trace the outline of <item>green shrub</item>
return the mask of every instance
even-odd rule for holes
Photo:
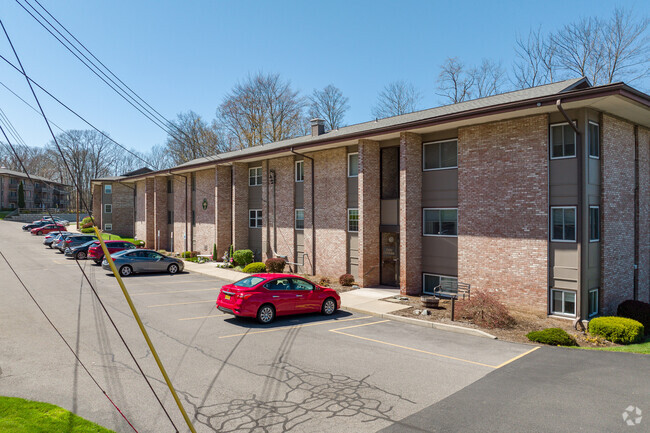
[[[145,241],[143,240],[135,240],[131,242],[137,247],[141,247],[144,248],[145,246]]]
[[[353,285],[354,281],[354,276],[350,274],[344,274],[339,277],[339,283],[343,286],[349,286]]]
[[[83,218],[80,224],[83,226],[81,227],[92,227],[93,225],[93,219],[90,217],[86,217],[84,218]]]
[[[514,325],[515,321],[504,304],[500,302],[496,295],[488,292],[478,292],[469,299],[456,303],[456,316],[482,327],[487,328],[508,328]]]
[[[95,231],[93,227],[91,226],[92,227],[83,228],[79,231],[82,233],[94,233]]]
[[[184,258],[196,258],[197,254],[197,252],[195,251],[185,251],[181,253],[181,257]]]
[[[200,260],[196,257],[189,257],[185,259],[186,261],[191,262],[198,263],[199,261]]]
[[[244,267],[243,272],[250,273],[262,273],[266,272],[266,266],[264,263],[260,262],[253,262]]]
[[[643,339],[644,333],[644,325],[637,321],[632,319],[621,317],[607,316],[592,319],[589,323],[589,332],[596,335],[599,335],[612,342],[622,344],[640,343]]]
[[[212,260],[215,260],[215,262],[218,258],[217,248],[216,243],[214,244],[213,245]]]
[[[577,346],[576,339],[562,329],[558,328],[548,328],[543,330],[530,332],[526,335],[529,340],[535,342],[552,345],[561,346]]]
[[[244,267],[249,264],[253,262],[254,258],[254,253],[248,249],[243,250],[238,250],[233,253],[233,258],[235,262],[238,266],[242,266]]]
[[[633,300],[626,300],[619,305],[617,309],[617,316],[619,316],[635,320],[641,323],[644,327],[646,335],[650,334],[650,304],[641,301]]]
[[[282,258],[268,258],[265,263],[267,271],[267,272],[272,273],[282,273],[286,265],[286,261]]]

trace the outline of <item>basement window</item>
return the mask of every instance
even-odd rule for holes
[[[551,207],[551,240],[558,242],[576,242],[576,207]]]
[[[457,277],[452,277],[440,275],[424,273],[423,276],[423,293],[428,294],[433,294],[434,287],[440,286],[444,282],[448,282],[457,283]]]
[[[556,314],[570,316],[575,316],[576,312],[576,292],[574,291],[553,289],[551,291],[551,313]]]
[[[588,312],[590,318],[597,315],[599,311],[599,288],[589,289],[588,298],[588,305],[589,309]]]
[[[249,168],[249,186],[261,186],[262,184],[262,167],[257,167],[253,168]]]
[[[107,231],[112,231],[112,224],[107,223],[107,224],[104,225],[104,230]]]
[[[561,123],[561,124],[550,125],[551,159],[558,159],[576,157],[576,136],[575,132],[569,123]]]

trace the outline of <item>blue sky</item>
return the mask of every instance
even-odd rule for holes
[[[502,61],[508,69],[513,59],[515,36],[541,24],[543,30],[550,31],[586,15],[608,16],[619,2],[607,1],[464,1],[328,1],[324,2],[260,1],[65,1],[40,0],[44,6],[123,80],[167,118],[174,118],[178,112],[192,110],[209,120],[214,117],[216,108],[233,85],[248,74],[259,71],[278,73],[304,94],[331,83],[340,88],[350,99],[350,109],[345,118],[347,125],[367,121],[378,93],[387,82],[401,79],[411,82],[424,93],[421,109],[441,104],[435,91],[439,66],[447,57],[456,56],[469,64],[477,64],[484,57]],[[14,1],[4,0],[0,14],[29,75],[123,145],[144,151],[165,141],[165,134],[113,92],[60,45]],[[0,86],[0,104],[28,145],[45,145],[50,139],[45,124],[37,115]],[[42,95],[46,114],[64,129],[86,127]],[[1,61],[0,81],[33,103],[24,79]],[[638,13],[650,15],[650,1],[626,1]],[[0,41],[0,53],[13,61],[13,56],[5,39]],[[648,81],[634,86],[648,90]]]

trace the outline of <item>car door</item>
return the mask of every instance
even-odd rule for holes
[[[276,315],[293,314],[295,310],[295,293],[292,289],[290,278],[279,278],[268,282],[264,286],[268,291],[268,299],[274,306],[276,310]]]
[[[146,258],[146,262],[147,272],[161,272],[165,271],[168,263],[164,260],[164,256],[156,252],[152,251],[145,251]]]
[[[144,272],[149,272],[148,263],[149,259],[144,251],[132,251],[123,255],[121,256],[128,260],[125,261],[131,266],[134,271],[139,273]]]
[[[292,278],[292,286],[294,291],[296,304],[295,305],[296,313],[303,313],[316,311],[320,311],[320,300],[313,284],[312,283],[300,278]]]

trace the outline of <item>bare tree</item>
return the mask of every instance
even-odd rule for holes
[[[321,118],[325,120],[326,124],[326,130],[332,130],[337,129],[343,126],[343,119],[347,110],[350,108],[348,104],[349,99],[342,94],[341,90],[330,84],[321,90],[315,89],[309,99],[310,103],[309,114],[310,118]]]
[[[199,158],[214,155],[228,150],[218,128],[215,123],[209,124],[193,111],[189,111],[184,113],[179,113],[176,120],[172,122],[174,126],[173,130],[173,135],[168,135],[165,146],[175,164],[181,164]]]
[[[447,58],[445,62],[442,66],[438,78],[438,90],[437,94],[452,103],[458,103],[470,99],[472,88],[475,82],[475,77],[471,70],[467,70],[462,62],[457,57],[452,58]]]
[[[556,48],[549,37],[547,37],[541,33],[541,26],[535,30],[531,29],[525,41],[521,36],[517,36],[515,48],[515,59],[513,67],[513,73],[515,78],[514,84],[517,88],[521,89],[538,86],[552,82],[558,78],[556,59]]]
[[[143,159],[147,160],[150,168],[154,170],[162,170],[170,168],[174,166],[172,156],[165,146],[157,145],[153,145],[149,152],[143,155]]]
[[[572,75],[588,77],[592,84],[600,84],[605,73],[605,52],[602,37],[602,23],[598,18],[589,17],[564,26],[555,34],[551,36],[551,43],[555,46],[558,65],[560,69]]]
[[[57,171],[53,163],[53,156],[44,147],[29,146],[13,143],[12,144],[16,152],[6,143],[0,142],[0,166],[14,171],[23,172],[19,159],[23,162],[27,171],[30,175],[42,176],[54,180],[59,180]]]
[[[385,86],[383,90],[379,93],[377,101],[371,112],[377,118],[383,118],[410,113],[417,110],[422,97],[422,93],[411,84],[404,81],[394,81]]]
[[[300,96],[298,91],[293,90],[289,81],[282,80],[279,74],[266,74],[258,73],[237,84],[225,98],[217,110],[217,122],[227,136],[230,145],[234,148],[245,148],[285,139],[304,134],[306,130],[304,110],[306,105],[305,99]]]
[[[620,80],[632,82],[650,75],[650,41],[647,32],[650,22],[648,17],[635,18],[632,10],[627,11],[618,7],[608,22],[603,26],[604,58],[605,73],[603,75],[603,82],[610,83]]]
[[[501,62],[498,63],[488,59],[483,59],[481,65],[472,69],[471,74],[473,82],[473,86],[472,90],[473,96],[480,98],[495,95],[501,92],[505,84],[505,72]]]

